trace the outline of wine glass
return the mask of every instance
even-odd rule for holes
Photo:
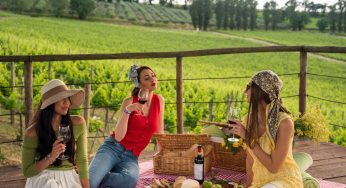
[[[65,124],[62,124],[59,126],[58,139],[62,138],[63,140],[62,142],[65,144],[67,144],[69,141],[71,137],[71,133],[70,128],[69,126]],[[63,160],[65,160],[69,158],[69,156],[64,155],[64,151],[63,153],[59,155],[58,159]]]
[[[239,119],[239,108],[237,107],[231,107],[228,115],[228,123],[230,124],[234,124],[236,123],[232,120],[237,119]],[[228,138],[228,141],[232,142],[236,142],[240,140],[239,139],[234,137],[234,134],[232,134],[232,137]]]
[[[140,89],[139,93],[138,94],[138,101],[140,104],[144,104],[148,101],[149,93],[148,89]]]

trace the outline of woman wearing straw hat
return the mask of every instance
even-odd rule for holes
[[[79,116],[70,116],[69,109],[77,107],[83,102],[84,94],[82,90],[69,90],[63,81],[55,79],[45,84],[41,90],[41,101],[30,125],[26,132],[23,144],[22,153],[22,169],[24,176],[28,178],[25,187],[28,188],[42,188],[46,187],[53,188],[89,188],[87,152],[87,133],[84,119]],[[63,138],[57,139],[57,135],[62,134],[61,130],[65,130],[65,134]],[[78,175],[74,169],[75,163],[78,170]]]
[[[163,124],[164,100],[162,96],[153,93],[157,86],[157,80],[156,75],[151,68],[144,66],[139,67],[135,65],[130,68],[129,75],[130,79],[134,82],[135,87],[132,92],[132,96],[124,100],[120,109],[120,115],[115,130],[112,135],[108,137],[98,150],[90,165],[89,172],[91,188],[101,187],[122,188],[131,188],[135,187],[139,178],[139,174],[138,157],[150,141],[153,134],[156,133],[164,133]],[[145,100],[144,104],[140,104],[142,96],[138,94],[142,91],[147,91],[148,94]]]
[[[278,75],[271,71],[265,70],[257,73],[252,77],[250,82],[247,86],[245,92],[249,106],[249,110],[245,127],[238,121],[233,126],[232,132],[245,140],[247,153],[246,165],[247,175],[247,187],[278,188],[289,187],[303,187],[301,175],[299,168],[293,159],[292,150],[292,145],[294,134],[294,124],[289,112],[283,106],[279,95],[283,84]]]

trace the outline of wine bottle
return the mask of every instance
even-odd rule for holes
[[[200,185],[202,185],[204,181],[204,157],[202,153],[202,146],[200,145],[198,145],[198,153],[194,160],[194,179],[199,182]]]

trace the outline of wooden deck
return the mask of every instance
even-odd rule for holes
[[[346,184],[346,147],[339,146],[331,143],[322,143],[318,145],[313,143],[310,141],[297,141],[294,150],[296,152],[300,151],[309,153],[312,157],[314,161],[313,165],[306,171],[314,177],[325,180],[330,181]],[[12,187],[20,188],[24,187],[25,179],[21,173],[20,167],[16,166],[4,166],[0,168],[0,188],[14,188]],[[152,159],[153,152],[149,152],[142,155],[139,160],[142,161],[146,161]]]
[[[313,177],[329,181],[341,183],[346,184],[346,147],[341,146],[330,143],[320,143],[318,146],[310,141],[298,141],[294,148],[294,153],[299,151],[309,153],[312,157],[314,161],[312,166],[306,171],[313,176]]]

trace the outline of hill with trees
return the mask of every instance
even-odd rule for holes
[[[81,19],[101,20],[111,22],[125,22],[137,24],[161,26],[170,25],[174,25],[185,28],[194,28],[200,30],[220,29],[227,30],[271,30],[284,29],[298,31],[306,28],[318,30],[322,32],[341,33],[346,33],[346,1],[340,0],[334,4],[322,4],[307,0],[302,1],[294,0],[288,0],[283,7],[279,8],[277,2],[273,0],[266,2],[263,7],[258,7],[257,0],[196,0],[190,1],[186,0],[184,5],[176,5],[173,0],[160,0],[158,5],[154,5],[150,0],[140,4],[137,0],[116,0],[42,0],[0,0],[0,9],[9,10],[19,13],[34,15],[48,15],[60,17],[75,17]]]

